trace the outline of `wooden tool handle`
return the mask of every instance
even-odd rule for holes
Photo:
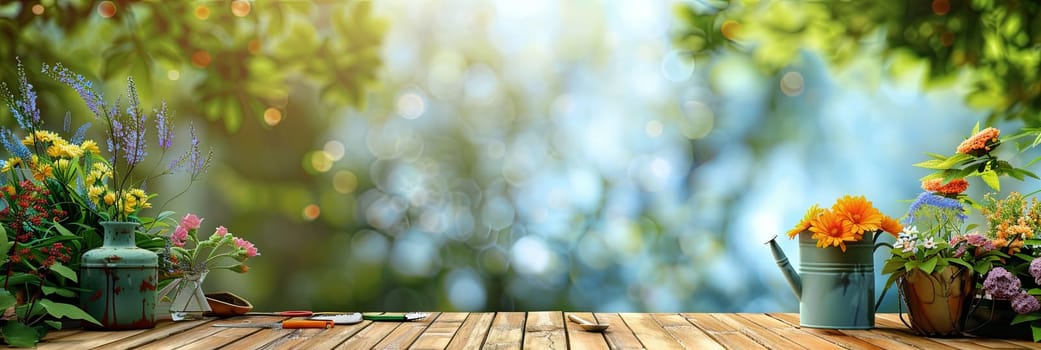
[[[572,321],[579,324],[586,325],[592,325],[593,323],[582,318],[574,314],[568,314],[568,318]]]
[[[334,322],[330,320],[287,320],[282,322],[282,329],[292,329],[315,328],[330,328],[334,327]]]

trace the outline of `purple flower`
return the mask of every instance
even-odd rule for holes
[[[153,109],[155,115],[158,132],[158,141],[159,145],[163,150],[167,150],[172,146],[173,132],[171,125],[172,123],[172,116],[168,115],[166,102],[163,100],[159,109]]]
[[[70,141],[71,143],[76,144],[80,144],[84,141],[87,130],[91,127],[91,123],[87,122],[78,128],[74,135]]]
[[[124,157],[129,165],[135,165],[141,163],[146,156],[145,127],[147,117],[142,111],[140,107],[140,103],[135,84],[132,77],[128,77],[128,106],[123,121],[123,136],[116,139],[121,142],[124,153]]]
[[[1041,285],[1041,259],[1036,258],[1031,261],[1029,268],[1029,272],[1031,276],[1035,278],[1035,283]]]
[[[32,158],[32,153],[13,132],[3,127],[0,131],[0,143],[2,143],[5,148],[15,156],[25,161],[30,161]]]
[[[36,103],[37,95],[31,84],[29,84],[21,61],[18,58],[17,65],[17,73],[19,82],[18,87],[18,91],[21,98],[17,98],[8,88],[6,84],[0,84],[0,92],[6,100],[10,110],[18,123],[23,129],[32,129],[41,123],[40,115],[40,111]]]
[[[1041,304],[1036,297],[1031,295],[1024,291],[1023,291],[1011,298],[1011,306],[1014,311],[1020,314],[1027,314],[1041,309]]]
[[[907,223],[914,223],[916,218],[916,212],[926,206],[930,206],[945,211],[950,211],[956,214],[954,215],[961,220],[965,220],[967,217],[964,212],[964,208],[962,204],[959,200],[937,195],[930,192],[922,192],[911,205],[909,208],[909,214],[907,218]]]
[[[102,94],[93,88],[93,83],[87,80],[81,75],[72,73],[69,69],[59,63],[54,66],[44,64],[42,68],[42,72],[63,83],[73,88],[80,96],[87,106],[95,115],[98,119],[104,117],[106,112]]]
[[[1009,299],[1021,293],[1021,281],[1005,269],[1001,267],[996,267],[988,273],[983,285],[985,291],[995,298],[1002,299]]]

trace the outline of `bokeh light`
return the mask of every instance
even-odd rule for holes
[[[167,78],[170,80],[174,81],[179,80],[181,75],[180,74],[179,70],[173,69],[167,71]]]
[[[283,119],[281,111],[277,109],[273,108],[267,108],[264,112],[263,116],[265,124],[269,126],[275,126],[279,124]]]
[[[331,161],[338,161],[342,159],[344,155],[346,150],[344,145],[342,142],[335,140],[330,140],[323,145],[323,150]]]
[[[797,96],[803,93],[805,83],[803,77],[799,72],[792,71],[784,74],[780,82],[780,89],[785,95],[792,96]]]
[[[320,216],[321,210],[319,206],[314,204],[311,204],[304,207],[302,214],[303,219],[307,221],[312,221],[316,219]]]
[[[401,95],[397,101],[397,114],[406,119],[415,119],[421,116],[425,109],[425,103],[422,97],[415,93],[410,92]]]
[[[192,64],[199,68],[206,68],[210,65],[212,58],[209,52],[202,50],[198,50],[193,53],[191,58]]]
[[[31,12],[35,15],[39,16],[43,14],[45,11],[45,7],[41,4],[36,4],[31,7]]]
[[[97,12],[101,17],[106,18],[114,17],[117,11],[117,5],[112,1],[105,0],[107,1],[102,1],[98,4],[97,8]]]
[[[352,171],[342,170],[334,173],[332,181],[334,190],[342,194],[349,194],[354,192],[358,184],[357,178]]]
[[[243,17],[248,16],[252,9],[252,5],[250,1],[244,0],[234,0],[231,4],[231,10],[232,14],[238,17]]]
[[[205,20],[209,18],[211,14],[211,12],[210,8],[206,5],[197,5],[194,11],[194,14],[196,18],[201,20]]]

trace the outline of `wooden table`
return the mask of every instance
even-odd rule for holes
[[[274,322],[285,318],[256,316],[181,322],[162,321],[155,329],[132,331],[108,332],[69,330],[52,332],[39,344],[38,349],[139,348],[144,349],[261,349],[585,349],[718,349],[722,348],[745,349],[824,349],[837,348],[860,349],[901,349],[910,348],[933,349],[1041,349],[1041,345],[1026,341],[972,338],[934,339],[914,335],[900,321],[897,314],[879,314],[874,330],[832,330],[799,328],[797,314],[637,313],[577,313],[577,315],[612,325],[604,334],[580,331],[574,323],[567,322],[563,311],[546,312],[451,313],[432,313],[425,320],[410,322],[364,322],[327,329],[285,330],[211,327],[214,323]]]

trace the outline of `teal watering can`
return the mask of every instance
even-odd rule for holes
[[[875,313],[884,295],[875,300],[875,292],[873,252],[879,247],[890,245],[883,243],[876,243],[879,233],[865,233],[864,238],[856,242],[846,242],[846,252],[837,247],[818,248],[811,232],[806,231],[799,234],[800,265],[801,275],[797,273],[776,241],[776,235],[767,242],[778,266],[782,271],[800,303],[800,324],[804,327],[838,329],[870,329],[874,327]]]

